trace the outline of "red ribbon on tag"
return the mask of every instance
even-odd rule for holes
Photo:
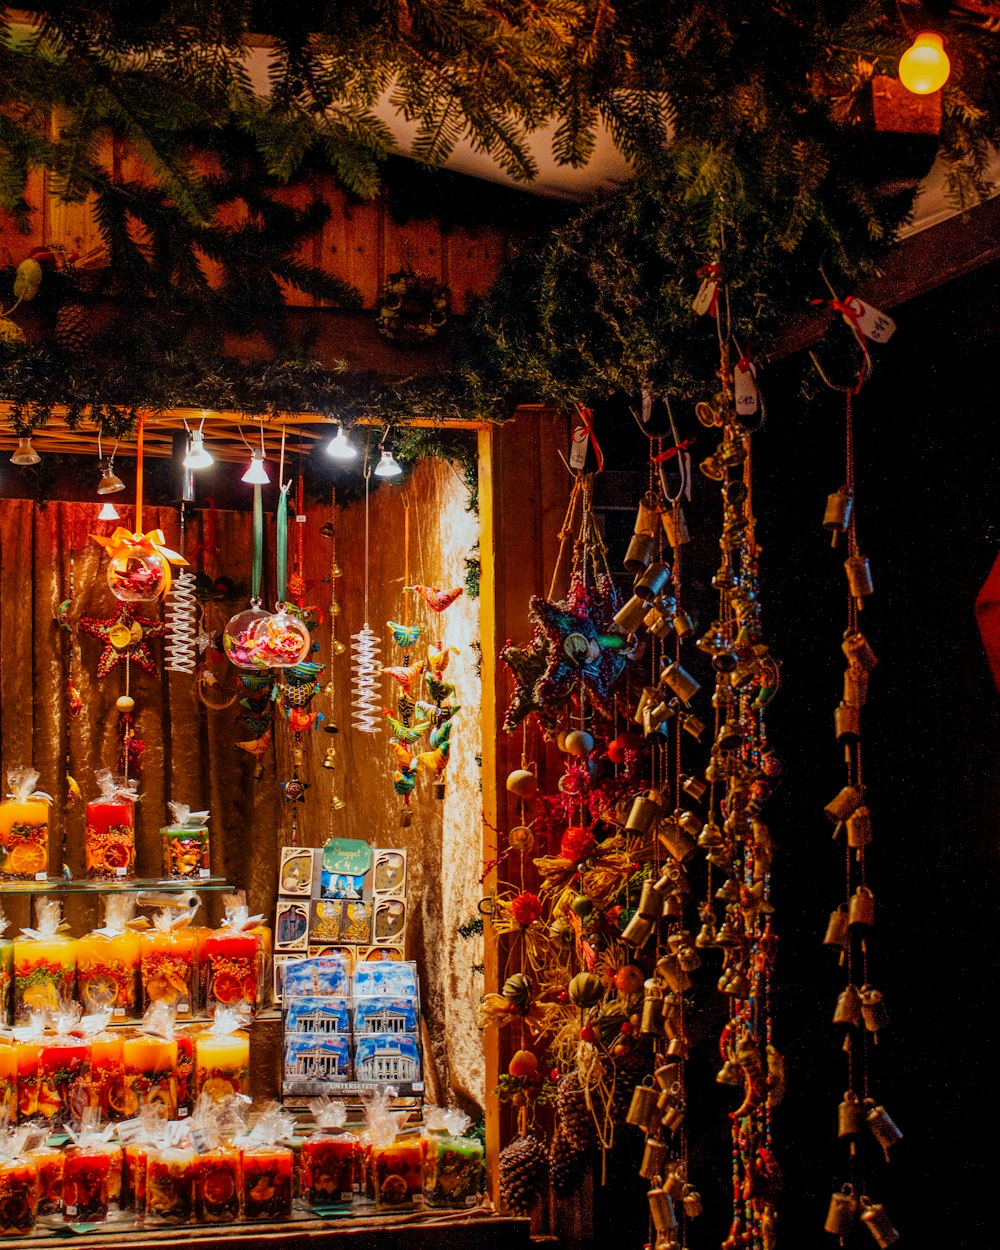
[[[851,393],[857,394],[868,377],[871,371],[871,359],[866,340],[859,327],[861,312],[847,301],[835,297],[828,300],[822,299],[814,299],[809,302],[815,306],[825,306],[842,316],[850,328],[860,347],[863,354],[863,366],[858,375],[858,379]]]
[[[690,437],[671,447],[653,457],[653,463],[662,463],[677,456],[679,453],[685,451],[694,444],[696,440],[694,437]]]
[[[593,410],[578,404],[578,414],[594,452],[598,472],[603,471],[604,459],[603,452],[599,444],[594,431],[593,416]]]

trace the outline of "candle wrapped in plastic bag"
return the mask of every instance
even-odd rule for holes
[[[16,1122],[18,1114],[17,1079],[18,1075],[17,1049],[13,1037],[0,1036],[0,1122],[9,1123]]]
[[[48,1144],[47,1130],[42,1130],[36,1135],[41,1138],[38,1144],[28,1148],[28,1155],[35,1164],[37,1171],[38,1197],[38,1216],[46,1216],[61,1214],[63,1201],[63,1172],[64,1162],[62,1149]]]
[[[14,941],[13,964],[14,983],[13,1002],[15,1022],[25,1021],[32,1011],[56,1011],[73,1001],[76,965],[76,940],[66,934],[59,900],[38,897],[35,902],[35,928],[22,928],[21,935]]]
[[[155,1139],[146,1150],[146,1187],[145,1222],[146,1226],[186,1224],[194,1220],[196,1212],[198,1169],[198,1157],[189,1140],[188,1121],[161,1121],[154,1129]]]
[[[318,1129],[304,1140],[301,1149],[301,1197],[311,1207],[320,1207],[352,1202],[360,1187],[360,1147],[357,1137],[343,1130],[347,1112],[346,1104],[342,1100],[322,1097],[310,1101],[309,1106]]]
[[[249,1134],[237,1141],[241,1149],[243,1174],[242,1191],[243,1218],[247,1220],[285,1220],[291,1217],[292,1195],[293,1151],[284,1143],[294,1135],[294,1122],[276,1102],[265,1105]]]
[[[426,1140],[425,1163],[425,1197],[428,1205],[438,1207],[470,1207],[478,1204],[483,1170],[484,1148],[480,1141],[465,1136],[472,1124],[471,1118],[459,1109],[427,1108],[424,1118]]]
[[[81,1117],[90,1106],[90,1038],[83,1035],[79,1027],[81,1012],[79,1005],[71,1002],[52,1015],[52,1031],[43,1037],[38,1057],[38,1081],[37,1114],[51,1121],[64,1124]]]
[[[112,1138],[114,1125],[102,1125],[96,1112],[87,1110],[78,1128],[66,1125],[71,1142],[64,1151],[63,1166],[63,1219],[67,1224],[102,1223],[107,1217],[112,1196],[120,1191],[121,1148]],[[113,1174],[116,1168],[119,1172],[116,1179]]]
[[[147,1105],[139,1108],[138,1113],[135,1117],[116,1123],[115,1130],[121,1144],[123,1157],[121,1200],[122,1210],[133,1211],[141,1217],[145,1212],[147,1154],[149,1147],[158,1142],[163,1122],[158,1108]]]
[[[0,905],[0,1027],[5,1027],[13,1022],[13,939],[5,935],[10,921]]]
[[[121,1031],[110,1029],[111,1011],[86,1014],[80,1022],[79,1031],[88,1040],[90,1048],[89,1091],[89,1105],[104,1118],[111,1119],[125,1114],[125,1099],[123,1057],[124,1036]]]
[[[192,811],[188,805],[171,800],[168,804],[173,822],[161,828],[162,857],[164,878],[172,880],[196,880],[211,876],[209,831],[207,826],[209,811]]]
[[[189,1122],[189,1139],[198,1156],[198,1220],[207,1223],[223,1223],[240,1219],[243,1184],[242,1157],[240,1148],[233,1145],[227,1132],[229,1121],[222,1103],[214,1101],[210,1095],[201,1095]]]
[[[76,951],[77,973],[77,997],[86,1013],[109,1011],[114,1019],[134,1018],[139,1014],[139,997],[141,938],[130,925],[135,911],[135,896],[115,893],[104,899],[104,925],[78,938]]]
[[[197,1093],[218,1101],[232,1094],[245,1094],[249,1092],[250,1067],[250,1036],[245,1030],[251,1021],[251,1014],[247,1006],[241,1003],[234,1007],[217,1007],[211,1026],[200,1033],[195,1042],[195,1073]]]
[[[101,770],[94,775],[100,792],[98,797],[87,802],[84,838],[85,868],[87,877],[92,880],[129,880],[135,876],[135,805],[137,798],[137,782],[116,779],[111,770]]]
[[[46,879],[48,870],[48,837],[49,811],[52,799],[49,794],[35,789],[40,774],[31,767],[17,766],[7,772],[9,791],[6,801],[0,802],[0,881]]]
[[[260,915],[250,916],[244,892],[239,891],[224,896],[225,916],[222,926],[211,934],[205,941],[203,949],[206,966],[206,1006],[210,1013],[218,1007],[234,1007],[242,1003],[254,1011],[258,998],[258,979],[260,964],[259,936],[250,931],[264,918]]]
[[[424,1149],[422,1140],[417,1136],[399,1136],[399,1130],[406,1113],[391,1111],[391,1104],[399,1095],[394,1087],[385,1087],[367,1102],[367,1136],[370,1143],[370,1162],[376,1206],[383,1209],[413,1208],[423,1204]]]
[[[126,1113],[134,1116],[141,1106],[155,1107],[166,1120],[177,1115],[176,1071],[178,1059],[178,1045],[175,1035],[175,1016],[171,1006],[161,1002],[152,1004],[145,1014],[136,1035],[125,1038],[122,1049]]]
[[[38,1059],[45,1031],[47,1017],[44,1012],[31,1012],[26,1019],[12,1031],[13,1042],[17,1065],[17,1096],[18,1118],[24,1120],[37,1115],[38,1099]]]
[[[26,1149],[29,1137],[37,1137],[37,1131],[30,1126],[0,1129],[0,1236],[26,1236],[34,1230],[37,1218],[38,1200],[38,1165]]]
[[[197,934],[192,926],[193,912],[185,911],[178,915],[175,910],[164,908],[153,916],[153,928],[142,933],[140,941],[140,957],[143,1003],[146,1008],[159,1002],[172,1006],[179,1017],[191,1015],[198,1000]]]

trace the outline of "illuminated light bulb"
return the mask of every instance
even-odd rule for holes
[[[384,478],[399,476],[402,472],[400,465],[396,462],[390,450],[384,449],[381,454],[381,458],[379,463],[374,470],[374,475]]]
[[[11,463],[20,466],[27,466],[38,464],[41,458],[32,446],[30,437],[21,437],[18,441],[18,445],[10,459]]]
[[[327,454],[336,459],[345,460],[355,459],[358,450],[351,444],[347,435],[341,425],[334,437],[327,445]]]
[[[214,459],[210,452],[204,447],[202,431],[191,431],[189,447],[184,460],[184,467],[190,470],[206,468],[214,464]]]
[[[125,483],[115,474],[114,469],[113,456],[101,460],[101,478],[97,490],[98,495],[108,495],[125,489]]]
[[[265,467],[263,453],[257,450],[252,450],[250,464],[242,477],[242,481],[249,484],[261,485],[270,483],[270,479]]]
[[[899,77],[905,88],[917,95],[927,95],[938,91],[948,79],[950,72],[950,61],[944,50],[942,37],[935,32],[925,31],[917,34],[911,47],[903,53],[898,66]]]
[[[97,519],[100,521],[116,521],[121,518],[111,501],[104,503],[99,512]]]

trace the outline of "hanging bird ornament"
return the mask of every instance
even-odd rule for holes
[[[453,604],[464,592],[464,587],[456,587],[447,590],[423,585],[408,585],[403,588],[405,592],[413,592],[419,595],[431,610],[436,613],[441,613]]]

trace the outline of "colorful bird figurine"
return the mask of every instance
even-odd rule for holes
[[[421,722],[413,726],[407,726],[401,721],[394,717],[388,709],[383,709],[383,713],[388,721],[394,739],[399,742],[409,744],[416,742],[427,730],[431,726],[429,721]]]
[[[427,690],[432,700],[437,704],[443,703],[447,698],[455,692],[455,686],[440,681],[432,672],[425,672],[424,676]]]
[[[404,649],[410,648],[417,642],[423,630],[423,626],[403,624],[393,621],[387,621],[386,623],[395,644]]]
[[[420,753],[416,758],[421,766],[429,770],[435,775],[440,775],[448,764],[448,752],[446,747],[440,747],[432,751]]]
[[[429,668],[437,675],[441,676],[447,667],[452,654],[459,654],[459,648],[449,646],[439,650],[430,645],[427,652]]]
[[[445,610],[463,594],[463,587],[456,587],[448,590],[422,585],[404,586],[404,591],[415,591],[435,613],[439,613]]]
[[[419,678],[426,666],[425,661],[418,661],[412,664],[404,666],[386,666],[381,669],[382,673],[387,675],[398,683],[404,691],[409,692],[412,683]]]

